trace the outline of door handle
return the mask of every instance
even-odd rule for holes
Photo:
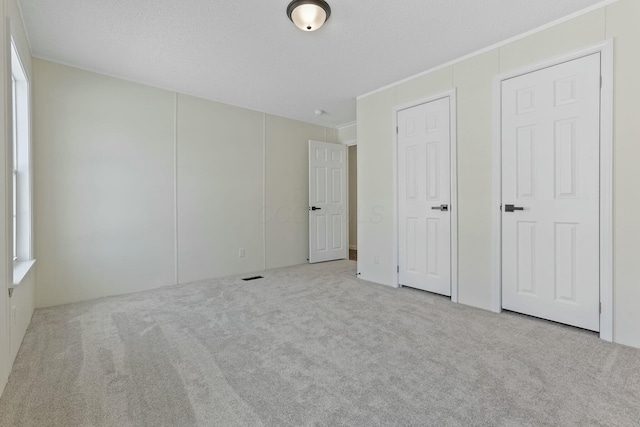
[[[310,207],[309,210],[313,211],[320,210],[323,208],[319,208],[314,206],[312,207]]]
[[[524,207],[517,207],[513,205],[507,204],[505,206],[505,212],[511,212],[520,211],[524,211]]]
[[[438,206],[430,208],[433,210],[448,211],[448,205],[445,204]]]

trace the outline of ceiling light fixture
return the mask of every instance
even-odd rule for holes
[[[294,0],[287,6],[287,15],[297,27],[304,31],[314,31],[320,28],[329,18],[331,13],[331,9],[327,2],[323,0]]]

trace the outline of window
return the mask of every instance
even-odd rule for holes
[[[17,139],[16,100],[16,81],[14,76],[12,73],[12,119],[13,139],[12,137],[13,145],[13,191],[13,256],[13,262],[17,261]]]
[[[13,207],[13,237],[14,285],[18,285],[33,263],[32,250],[31,177],[30,134],[30,102],[29,83],[17,50],[12,39],[11,48],[12,90],[12,118],[13,140],[12,148],[13,158],[13,181],[12,185]]]

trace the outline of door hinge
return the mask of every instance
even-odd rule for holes
[[[600,76],[600,88],[604,87],[603,86],[603,78],[604,77]]]
[[[399,266],[397,266],[397,273],[399,273],[400,269],[399,270]]]
[[[599,306],[599,312],[601,315],[602,311],[602,304],[600,301]]]
[[[396,133],[399,134],[399,128],[397,125],[396,129]]]

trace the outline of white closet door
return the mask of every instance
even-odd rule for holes
[[[502,85],[502,258],[503,272],[502,305],[507,309],[595,331],[599,329],[599,202],[600,86],[600,57],[599,53],[504,81]]]
[[[444,295],[451,296],[451,228],[450,205],[451,201],[450,162],[451,131],[450,125],[450,100],[448,97],[403,110],[398,112],[398,183],[399,205],[399,284]]]

